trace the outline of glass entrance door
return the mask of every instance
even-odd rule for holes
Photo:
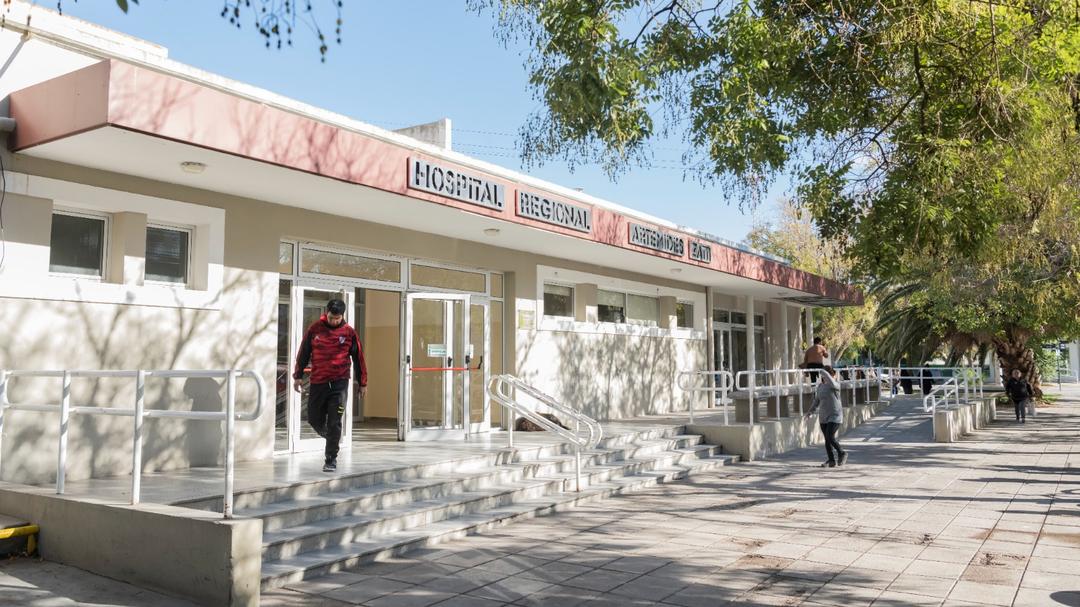
[[[337,289],[322,287],[296,286],[293,295],[293,342],[289,359],[289,374],[295,367],[296,355],[304,335],[309,326],[320,319],[330,299],[342,299],[346,305],[345,323],[353,324],[351,312],[354,308],[353,294],[352,289]],[[325,445],[325,440],[317,434],[308,422],[309,377],[310,369],[306,369],[301,393],[290,392],[289,424],[290,444],[291,452],[322,450]],[[341,440],[342,449],[348,449],[351,444],[352,411],[353,389],[348,389]]]
[[[404,440],[432,440],[448,438],[463,438],[468,434],[467,419],[473,351],[469,341],[472,333],[470,295],[413,293],[407,295],[404,370],[404,396],[399,417],[399,433]]]
[[[714,369],[720,371],[731,371],[730,344],[730,338],[731,332],[726,326],[718,323],[714,323]]]
[[[470,428],[470,433],[486,432],[491,428],[490,405],[486,390],[492,356],[489,355],[491,338],[490,333],[489,311],[490,307],[488,302],[471,301],[470,305],[469,324],[468,368],[469,382],[468,404]]]

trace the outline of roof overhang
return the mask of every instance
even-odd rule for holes
[[[17,153],[141,177],[555,257],[613,267],[736,293],[812,306],[860,305],[863,296],[851,287],[703,237],[700,233],[676,229],[583,197],[566,196],[565,189],[472,160],[452,152],[443,152],[418,142],[415,146],[361,132],[174,75],[116,60],[105,61],[12,93],[9,108],[18,125],[11,143]],[[499,209],[410,187],[410,164],[418,160],[480,178],[483,183],[503,188],[503,207]],[[520,214],[515,203],[521,190],[588,211],[591,220],[588,232]],[[639,245],[643,239],[630,237],[637,225],[683,243],[664,252]],[[203,174],[191,175],[180,171],[178,163],[195,160],[209,166]],[[488,237],[483,230],[499,228],[498,236]],[[702,259],[701,247],[708,248],[708,259]]]

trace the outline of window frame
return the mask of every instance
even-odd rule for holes
[[[676,299],[676,329],[686,329],[691,330],[695,329],[694,306],[694,302],[687,300]],[[689,326],[678,325],[678,312],[679,306],[689,306],[690,311],[686,318],[690,322]]]
[[[623,290],[604,289],[598,288],[597,291],[597,322],[602,324],[617,325],[624,325],[633,324],[628,322],[627,311],[627,292]],[[600,318],[600,309],[599,294],[602,292],[611,293],[621,295],[623,300],[622,308],[622,321],[604,320]],[[643,324],[639,326],[644,326]]]
[[[146,237],[149,238],[149,229],[155,229],[185,233],[187,237],[187,252],[184,269],[184,277],[182,281],[174,281],[154,279],[149,278],[146,270],[148,259],[148,253],[144,250],[143,283],[148,285],[190,288],[192,281],[192,272],[195,235],[195,230],[194,226],[154,221],[147,221],[146,228]]]
[[[624,299],[625,305],[624,309],[625,323],[637,325],[645,327],[652,327],[659,328],[661,323],[660,315],[661,311],[660,296],[637,293],[628,291],[624,293]],[[630,297],[635,297],[653,300],[655,303],[657,315],[655,320],[651,319],[647,319],[635,318],[630,315]]]
[[[111,214],[85,209],[77,209],[54,206],[50,218],[50,242],[49,247],[50,255],[48,272],[51,276],[98,282],[106,282],[109,271],[109,250],[111,238]],[[52,269],[52,222],[55,215],[62,215],[103,221],[102,242],[100,260],[100,273],[96,275],[67,272]]]
[[[542,283],[543,289],[541,295],[541,300],[543,303],[543,312],[542,316],[548,318],[564,320],[576,320],[575,308],[577,295],[575,285],[568,284],[555,281],[545,281]],[[551,314],[547,308],[546,303],[543,298],[547,293],[545,288],[550,285],[566,288],[570,290],[570,315],[563,315]]]

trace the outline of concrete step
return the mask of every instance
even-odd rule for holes
[[[444,519],[416,527],[389,532],[383,535],[303,553],[273,561],[264,560],[262,568],[262,588],[268,589],[346,569],[422,547],[461,537],[489,528],[538,515],[567,509],[575,505],[682,478],[694,473],[712,469],[738,461],[738,457],[731,455],[714,455],[684,464],[655,468],[596,482],[579,492],[567,491],[530,498],[493,508]]]
[[[293,483],[241,490],[234,493],[234,510],[253,508],[277,502],[290,501],[377,485],[419,479],[443,477],[464,472],[479,472],[498,465],[544,459],[562,455],[573,455],[573,446],[567,443],[555,443],[544,445],[519,446],[453,459],[343,475],[329,478],[316,478]],[[674,425],[648,428],[639,432],[626,432],[602,439],[595,450],[601,452],[644,441],[670,439],[684,434],[685,426]],[[221,496],[177,501],[171,505],[221,512]]]
[[[537,477],[547,477],[574,470],[574,459],[573,455],[558,455],[552,457],[500,465],[480,470],[406,480],[325,493],[291,500],[274,502],[235,510],[238,516],[263,518],[265,532],[326,519],[363,513],[422,500],[437,499]],[[616,449],[598,450],[582,453],[583,467],[600,466],[627,459],[640,459],[659,452],[688,448],[700,444],[702,438],[697,435],[676,435],[666,439],[652,440],[639,444],[624,445]]]
[[[494,486],[486,489],[438,498],[405,503],[384,509],[327,519],[264,533],[263,560],[271,561],[289,557],[300,553],[353,542],[431,523],[574,489],[576,478],[572,471],[559,473],[548,477],[533,477]],[[621,476],[677,466],[693,465],[694,460],[716,456],[716,446],[696,445],[691,447],[650,455],[642,459],[629,459],[582,470],[582,487],[605,482]]]

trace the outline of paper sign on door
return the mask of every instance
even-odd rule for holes
[[[445,344],[427,344],[426,350],[427,352],[427,356],[432,358],[441,357],[446,357],[447,353],[447,349]]]

